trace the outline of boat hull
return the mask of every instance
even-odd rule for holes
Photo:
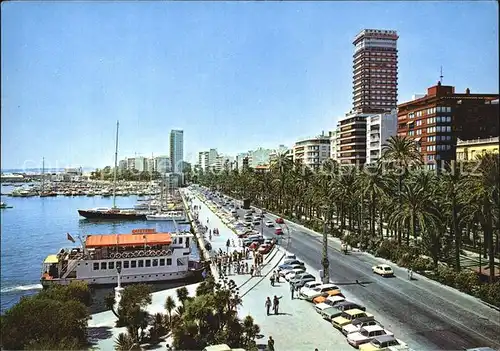
[[[202,276],[202,270],[191,270],[179,272],[156,274],[121,274],[121,284],[125,285],[129,284],[148,283],[156,283],[167,282],[184,281],[194,279],[200,280]],[[113,276],[91,278],[84,278],[80,279],[76,278],[67,278],[46,280],[42,279],[40,282],[44,289],[54,285],[68,285],[73,281],[84,281],[90,286],[117,286],[117,275]]]
[[[115,219],[124,220],[142,220],[146,219],[146,214],[128,214],[117,212],[91,211],[93,210],[78,210],[79,215],[88,219],[117,220]]]

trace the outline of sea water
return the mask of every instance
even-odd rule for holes
[[[174,223],[165,221],[159,222],[142,220],[136,221],[102,221],[88,220],[79,216],[77,210],[100,207],[112,207],[112,197],[105,198],[100,196],[89,197],[85,196],[30,197],[26,198],[1,196],[1,200],[14,208],[0,209],[1,245],[1,285],[0,296],[2,313],[18,301],[23,296],[35,294],[42,289],[40,282],[42,263],[47,255],[57,253],[62,247],[67,248],[81,245],[78,236],[83,239],[85,235],[94,234],[122,234],[131,233],[132,229],[147,228],[153,228],[160,232],[170,232],[175,231]],[[137,202],[138,196],[116,197],[116,203],[118,207],[132,208]],[[101,301],[110,288],[95,290],[95,302],[94,311],[103,309]],[[172,287],[171,283],[155,284],[154,290]],[[198,258],[197,248],[193,241],[191,256],[194,260]],[[12,188],[2,186],[2,193],[9,193]],[[178,225],[179,230],[189,230],[189,225]],[[68,233],[76,240],[74,244],[66,238]]]

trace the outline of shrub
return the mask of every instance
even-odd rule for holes
[[[455,274],[454,286],[464,292],[469,294],[473,293],[476,289],[477,285],[480,283],[477,275],[475,272],[467,270],[463,270]]]
[[[391,260],[395,257],[395,254],[398,248],[398,246],[397,242],[390,240],[383,240],[379,245],[377,249],[376,250],[376,256],[377,256]]]
[[[416,257],[411,263],[411,269],[417,272],[429,271],[434,269],[434,265],[432,259],[428,257],[422,256],[418,256],[420,257]]]
[[[487,283],[480,284],[476,296],[483,300],[484,301],[493,305],[500,307],[500,282],[496,282],[491,284]]]

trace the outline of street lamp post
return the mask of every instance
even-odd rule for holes
[[[117,262],[116,266],[117,274],[117,287],[115,287],[115,310],[118,310],[118,308],[122,295],[123,288],[121,286],[121,270],[122,272],[121,262]]]
[[[328,249],[328,242],[327,229],[327,225],[326,210],[324,213],[325,219],[324,217],[323,236],[323,249],[322,258],[323,274],[323,278],[322,280],[324,284],[328,283],[330,279],[329,278],[329,270]]]

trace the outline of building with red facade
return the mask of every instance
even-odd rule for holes
[[[398,136],[405,136],[414,140],[423,156],[423,161],[434,169],[436,164],[442,164],[456,159],[456,151],[457,139],[466,140],[499,136],[499,115],[498,94],[471,94],[469,88],[463,93],[456,93],[454,86],[445,86],[438,82],[438,84],[429,88],[426,96],[398,105]]]

